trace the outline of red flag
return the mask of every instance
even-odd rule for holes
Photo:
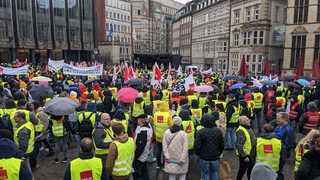
[[[24,67],[26,65],[28,65],[28,63],[27,59],[25,59],[24,63]]]
[[[124,81],[124,82],[128,81],[130,79],[129,75],[130,77],[129,73],[129,69],[126,65],[125,70],[123,75]]]
[[[18,67],[22,64],[20,62],[17,58],[16,61],[15,66]]]
[[[270,74],[270,63],[267,57],[266,57],[263,63],[263,66],[262,75],[269,76]]]
[[[129,77],[130,79],[135,78],[135,74],[132,66],[130,64],[129,71]]]
[[[154,73],[153,71],[154,75],[154,80],[159,80],[159,82],[162,78],[162,74],[161,71],[157,65],[157,63],[154,67]]]
[[[46,65],[45,70],[45,72],[48,72],[48,65]]]
[[[4,70],[4,68],[0,67],[0,74],[2,74]]]
[[[313,65],[312,77],[320,78],[320,69],[318,59],[315,59]]]
[[[297,76],[299,77],[304,75],[304,61],[302,56],[301,54],[298,61],[298,65],[296,71]]]
[[[244,77],[248,76],[248,72],[247,67],[245,60],[245,55],[243,55],[241,62],[240,68],[239,71],[239,75],[244,76]]]

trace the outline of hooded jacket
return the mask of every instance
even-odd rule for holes
[[[213,161],[218,160],[224,149],[224,139],[221,131],[219,128],[215,127],[215,121],[214,116],[209,114],[205,114],[202,118],[202,124],[204,128],[197,132],[194,146],[195,152],[201,159],[208,161]]]
[[[320,175],[320,151],[315,149],[316,148],[312,148],[311,150],[304,154],[300,165],[296,174],[295,175],[295,180],[310,180],[319,179]]]
[[[18,151],[18,147],[12,140],[5,138],[0,138],[0,150],[1,148],[0,155],[0,163],[2,159],[6,159],[13,158],[17,155]],[[19,179],[30,180],[32,180],[32,175],[27,165],[24,161],[21,161],[19,176]]]

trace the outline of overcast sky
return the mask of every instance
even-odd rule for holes
[[[192,0],[174,0],[184,4],[187,4],[185,3]]]

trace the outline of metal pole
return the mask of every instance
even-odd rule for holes
[[[111,38],[112,44],[112,50],[111,48],[112,56],[112,62],[114,66],[114,50],[113,52],[114,46],[114,39],[112,34]]]

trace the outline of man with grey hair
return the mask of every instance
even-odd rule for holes
[[[312,129],[317,129],[319,125],[320,114],[319,114],[316,103],[312,101],[307,104],[307,109],[308,111],[303,114],[300,118],[299,122],[298,127],[300,134],[300,139],[301,139],[307,135]]]
[[[147,164],[148,156],[150,152],[150,148],[152,141],[152,130],[151,126],[148,121],[147,116],[148,115],[142,114],[137,117],[138,121],[138,125],[135,131],[134,141],[136,146],[135,153],[135,159],[133,163],[134,173],[133,172],[134,179],[149,179],[148,174],[148,169]]]
[[[283,145],[286,150],[287,154],[287,158],[291,157],[290,156],[290,150],[295,147],[295,139],[294,132],[288,121],[289,119],[289,115],[285,112],[278,112],[277,115],[276,120],[278,125],[275,129],[274,132],[277,139],[281,140]]]
[[[240,116],[240,120],[239,121],[240,125],[236,131],[236,154],[238,155],[239,159],[239,164],[240,164],[237,176],[237,180],[241,180],[246,171],[247,171],[247,178],[250,179],[251,172],[253,167],[255,163],[256,149],[256,138],[254,134],[254,133],[250,127],[250,119],[246,116]]]

